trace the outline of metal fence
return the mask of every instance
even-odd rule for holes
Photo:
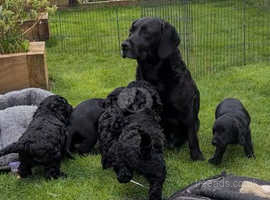
[[[47,44],[48,48],[55,53],[60,54],[64,53],[81,55],[87,53],[92,53],[100,55],[104,55],[120,53],[120,43],[127,35],[131,22],[141,16],[141,10],[140,5],[122,6],[107,4],[96,4],[91,4],[63,9],[56,12],[56,14],[49,18],[51,37]]]
[[[210,73],[224,69],[231,66],[243,65],[256,62],[270,61],[270,0],[257,0],[259,1],[246,0],[161,0],[158,4],[156,0],[148,0],[143,3],[142,8],[144,16],[157,16],[165,19],[175,25],[182,38],[182,43],[180,46],[184,58],[194,75],[200,77]]]
[[[126,6],[117,6],[97,4],[92,4],[87,6],[71,8],[58,11],[50,20],[51,38],[47,45],[55,53],[75,53],[79,54],[90,53],[101,55],[116,54],[120,53],[120,43],[127,37],[130,24],[136,19],[143,16],[153,16],[160,17],[168,21],[176,27],[181,37],[181,41],[180,48],[186,62],[194,75],[198,77],[233,66],[266,61],[270,62],[270,0],[161,0],[143,0],[138,5]]]

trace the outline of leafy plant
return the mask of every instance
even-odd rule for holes
[[[30,19],[38,20],[39,15],[43,12],[54,12],[56,8],[55,6],[53,7],[49,6],[49,0],[0,0],[0,54],[24,52],[28,51],[29,41],[25,40],[23,36],[24,36],[21,27],[22,24],[25,20]]]

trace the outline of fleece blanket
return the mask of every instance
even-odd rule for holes
[[[192,184],[185,188],[177,192],[171,196],[168,200],[270,200],[270,181],[266,181],[249,177],[245,177],[237,176],[230,174],[223,173],[220,175],[204,180],[202,180]]]
[[[36,88],[28,88],[26,89],[9,92],[0,96],[0,149],[1,149],[14,142],[16,142],[27,128],[32,119],[32,117],[41,101],[45,98],[54,94],[50,92],[42,89]],[[18,160],[18,154],[10,154],[0,158],[0,169],[6,170],[10,169],[8,165],[10,163]]]

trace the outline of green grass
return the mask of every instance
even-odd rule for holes
[[[164,196],[168,196],[194,181],[217,174],[225,170],[231,173],[266,179],[270,178],[270,134],[269,118],[270,106],[270,95],[269,88],[270,66],[266,64],[259,64],[242,67],[234,67],[229,70],[211,75],[206,78],[197,81],[201,94],[201,108],[200,113],[201,127],[199,132],[200,146],[205,156],[208,160],[214,152],[214,148],[211,144],[211,129],[214,119],[215,106],[225,97],[235,97],[240,99],[248,109],[252,118],[251,129],[257,160],[248,160],[244,155],[243,149],[239,146],[229,147],[225,155],[223,163],[218,167],[213,166],[205,162],[191,162],[187,145],[179,150],[170,151],[166,150],[165,155],[168,173],[164,188]],[[0,177],[0,183],[1,199],[22,199],[26,200],[30,199],[43,200],[49,199],[70,200],[84,200],[88,199],[97,200],[144,199],[147,195],[147,191],[132,184],[118,184],[113,170],[102,170],[99,155],[90,155],[86,157],[76,156],[76,160],[65,160],[62,165],[62,170],[68,174],[68,178],[48,181],[42,177],[42,171],[39,167],[35,171],[35,176],[22,180],[18,180],[13,176],[4,173]],[[52,91],[67,98],[74,106],[86,99],[96,97],[104,97],[116,87],[127,85],[134,77],[136,64],[133,60],[125,59],[116,56],[106,57],[91,55],[83,56],[79,59],[75,56],[69,55],[61,56],[48,53],[49,76],[53,83]],[[147,186],[147,181],[137,174],[134,178]]]

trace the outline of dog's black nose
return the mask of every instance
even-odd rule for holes
[[[120,169],[117,175],[117,178],[120,183],[128,183],[132,178],[132,173],[125,168],[121,168],[123,169]]]
[[[127,41],[124,41],[121,45],[122,49],[124,50],[128,49],[129,45]]]
[[[217,140],[215,139],[212,140],[212,145],[216,146],[217,144]]]

